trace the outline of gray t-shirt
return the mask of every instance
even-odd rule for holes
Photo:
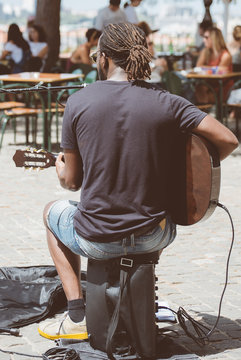
[[[134,232],[144,226],[156,226],[166,214],[168,181],[167,174],[169,169],[170,159],[169,155],[182,131],[189,131],[196,127],[206,115],[185,99],[171,94],[163,90],[157,90],[150,84],[143,81],[136,83],[125,81],[97,81],[69,97],[64,115],[61,146],[66,149],[79,149],[83,164],[83,179],[81,191],[81,197],[75,217],[74,225],[78,233],[86,239],[94,241],[112,241],[120,239]]]
[[[114,23],[112,24],[127,22],[127,18],[126,15],[123,10],[119,8],[118,10],[114,11],[112,11],[109,7],[105,7],[98,12],[95,23],[95,28],[98,30],[103,31],[104,27],[109,24]]]

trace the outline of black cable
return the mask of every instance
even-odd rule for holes
[[[43,354],[42,359],[45,360],[80,360],[79,354],[73,349],[69,348],[51,348]]]
[[[210,337],[216,328],[218,323],[220,319],[222,303],[225,291],[228,283],[229,269],[229,264],[234,242],[234,227],[233,223],[232,218],[227,208],[221,203],[217,203],[217,206],[225,210],[229,217],[231,225],[232,231],[232,236],[230,248],[229,250],[226,264],[225,281],[224,287],[220,298],[217,318],[215,323],[211,329],[197,321],[192,318],[184,309],[180,306],[177,312],[169,308],[164,306],[160,306],[159,308],[167,309],[171,311],[176,314],[180,325],[188,336],[194,340],[197,344],[201,346],[206,345],[210,341]],[[197,337],[189,331],[186,325],[186,320],[190,321],[191,324],[197,335]]]
[[[8,333],[15,336],[21,336],[20,334],[20,330],[18,329],[9,328],[5,327],[0,327],[0,333]]]

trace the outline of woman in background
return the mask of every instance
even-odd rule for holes
[[[215,73],[226,73],[232,71],[232,58],[230,53],[225,43],[221,30],[215,27],[212,27],[204,32],[203,38],[205,47],[201,52],[197,61],[196,66],[205,68],[215,67],[214,69]],[[198,103],[215,103],[215,98],[213,93],[206,85],[198,85],[196,88],[196,98]],[[232,85],[232,81],[228,80],[224,86],[223,96],[225,100],[229,89]],[[218,87],[214,86],[214,91],[217,92],[218,91]]]
[[[204,66],[210,67],[211,66],[218,66],[218,70],[225,72],[231,71],[232,65],[232,59],[229,51],[225,43],[221,30],[217,28],[213,27],[205,31],[203,36],[205,48],[201,52],[196,65],[197,67]]]
[[[29,71],[43,71],[43,70],[48,53],[48,46],[46,40],[46,35],[44,30],[42,26],[34,24],[32,24],[29,28],[29,43],[32,55],[32,57],[28,65],[29,67]]]
[[[48,50],[48,46],[46,40],[46,35],[44,30],[42,26],[33,24],[29,29],[29,43],[32,55],[32,56],[36,57],[40,57],[41,59],[45,59],[47,56]]]
[[[124,5],[124,11],[126,15],[127,19],[127,21],[131,23],[136,24],[138,23],[138,18],[135,9],[135,7],[139,6],[142,0],[131,0],[130,2],[126,2]]]
[[[14,23],[9,26],[7,37],[7,42],[4,46],[4,49],[1,56],[1,59],[6,59],[10,60],[11,64],[11,71],[12,73],[16,73],[24,71],[24,69],[25,65],[31,56],[31,53],[30,48],[28,43],[23,37],[22,33],[19,28],[17,24]]]

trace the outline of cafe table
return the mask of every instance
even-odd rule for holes
[[[241,72],[233,72],[225,73],[221,74],[217,73],[212,74],[207,71],[203,72],[187,71],[184,70],[179,73],[194,82],[202,82],[207,84],[208,83],[211,87],[213,82],[214,84],[215,82],[215,87],[218,83],[218,89],[216,105],[216,116],[218,120],[222,123],[223,123],[223,116],[224,118],[223,109],[223,93],[224,83],[228,81],[229,80],[239,80],[241,77]]]
[[[51,122],[51,103],[52,99],[51,90],[51,86],[56,85],[62,84],[69,81],[78,80],[82,79],[82,74],[60,73],[61,74],[53,73],[26,72],[21,73],[13,74],[0,75],[0,86],[4,84],[11,83],[23,83],[31,85],[35,85],[40,83],[47,87],[47,91],[46,106],[48,110],[44,117],[43,142],[43,148],[50,150],[51,148],[50,126]]]

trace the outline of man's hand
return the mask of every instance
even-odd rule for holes
[[[59,179],[61,178],[61,174],[64,170],[65,166],[65,162],[63,160],[63,154],[64,153],[60,152],[56,160],[56,164],[55,162],[56,167],[56,171]]]
[[[69,150],[65,149],[64,153],[59,153],[59,154],[56,160],[56,170],[61,186],[69,190],[73,191],[77,191],[81,187],[83,176],[83,169],[82,160],[78,150]]]

